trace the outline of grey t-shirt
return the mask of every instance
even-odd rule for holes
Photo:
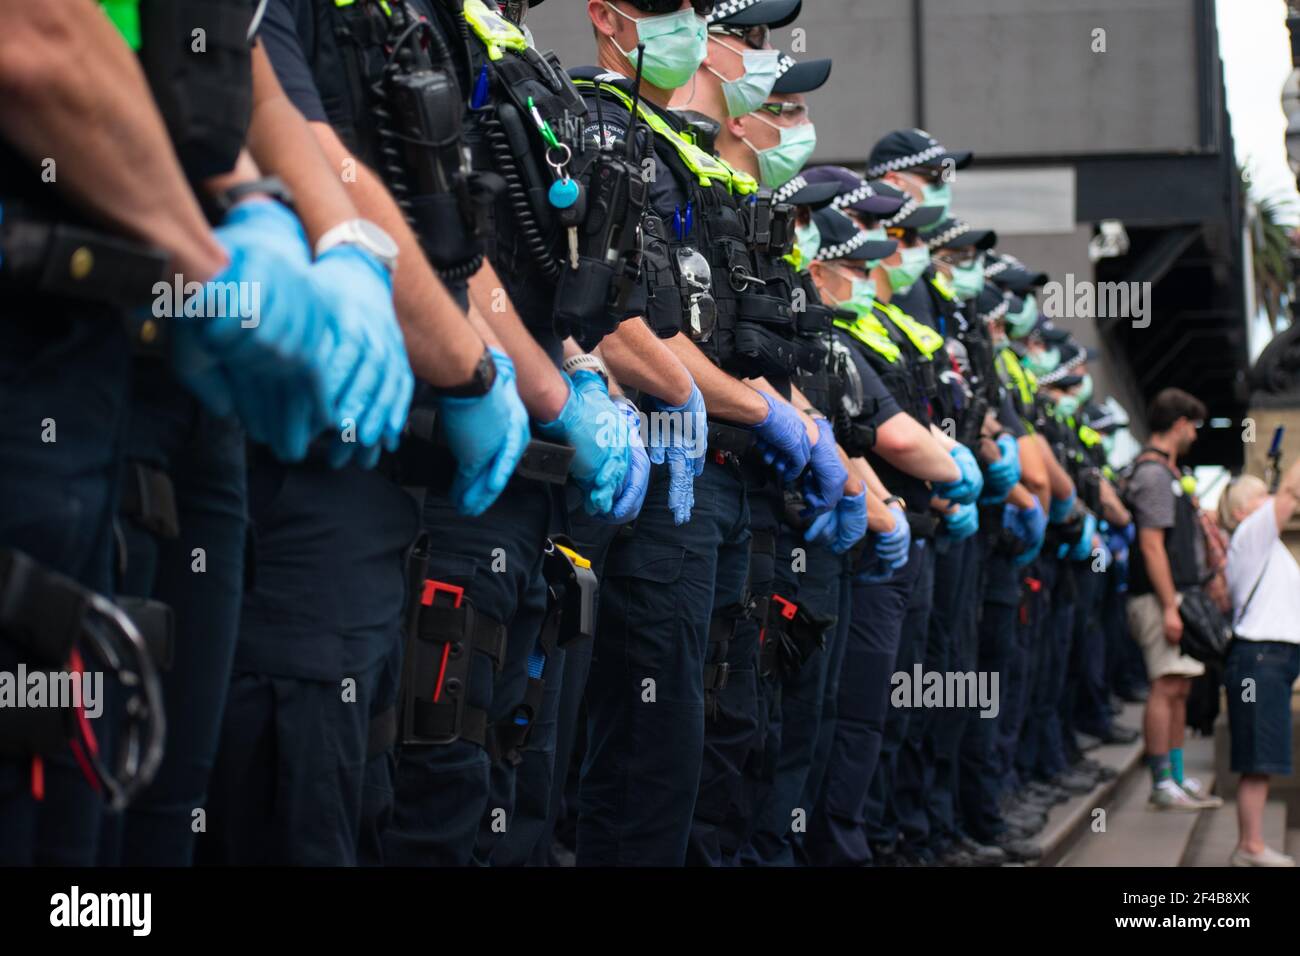
[[[1128,482],[1127,497],[1138,528],[1154,528],[1167,529],[1174,527],[1176,500],[1172,484],[1176,480],[1170,470],[1161,462],[1141,463],[1133,472]]]

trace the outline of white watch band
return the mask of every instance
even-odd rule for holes
[[[569,375],[581,369],[585,369],[596,372],[605,380],[607,385],[611,379],[607,368],[601,359],[596,355],[584,353],[565,359],[562,365],[562,371]]]
[[[347,244],[355,244],[369,252],[381,261],[390,274],[396,270],[398,248],[395,241],[375,223],[362,219],[350,219],[339,223],[328,230],[316,241],[313,257],[318,258],[329,250],[337,246]]]

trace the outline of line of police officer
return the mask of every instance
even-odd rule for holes
[[[1075,727],[1113,739],[1096,628],[1101,519],[1128,523],[1101,471],[1100,436],[1075,424],[1089,356],[1034,313],[1036,274],[988,251],[996,238],[947,216],[953,172],[970,162],[916,129],[882,138],[863,178],[843,167],[804,168],[817,142],[804,97],[828,80],[830,61],[797,62],[772,48],[768,32],[797,18],[801,0],[589,0],[596,66],[566,71],[522,26],[529,4],[458,0],[83,0],[58,6],[1,4],[0,280],[13,343],[3,356],[7,415],[0,429],[0,665],[107,672],[108,707],[92,721],[84,707],[0,712],[0,858],[7,862],[505,865],[548,862],[556,832],[571,832],[584,865],[859,863],[890,857],[964,864],[1029,858],[1041,807],[1100,773],[1075,750]],[[912,668],[1003,674],[1000,717],[890,705],[891,676]]]

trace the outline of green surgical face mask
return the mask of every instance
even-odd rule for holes
[[[930,265],[931,258],[929,250],[924,244],[902,249],[900,265],[886,266],[892,290],[897,293],[904,293],[912,287]]]
[[[1090,374],[1085,373],[1083,377],[1077,393],[1081,404],[1085,404],[1092,398],[1093,392],[1093,381]]]
[[[821,233],[815,221],[810,218],[807,225],[796,225],[796,240],[802,259],[805,263],[814,260],[821,246]]]
[[[856,276],[848,276],[837,268],[837,272],[843,277],[851,279],[851,293],[848,299],[838,303],[839,307],[853,311],[859,314],[869,314],[876,299],[877,290],[874,278],[863,278]]]
[[[951,270],[951,283],[954,294],[959,300],[965,302],[973,300],[983,291],[986,281],[984,271],[983,257],[978,257],[975,263],[970,266],[954,266]]]
[[[1077,412],[1081,401],[1077,395],[1067,394],[1058,398],[1055,403],[1057,411],[1062,417],[1073,417]]]
[[[1030,332],[1037,321],[1038,315],[1037,302],[1032,294],[1024,297],[1022,309],[1019,313],[1014,315],[1009,313],[1005,319],[1010,337],[1019,339],[1024,337]]]
[[[708,68],[720,81],[730,117],[740,117],[753,112],[763,105],[769,97],[778,78],[780,52],[774,49],[766,50],[736,50],[713,37],[713,39],[725,48],[742,56],[744,73],[736,80],[728,80],[715,70]]]
[[[942,212],[940,219],[932,226],[920,231],[927,232],[937,228],[947,218],[952,199],[952,191],[951,186],[948,182],[944,182],[938,186],[927,183],[923,186],[923,206],[940,208]]]
[[[1060,353],[1058,348],[1052,348],[1037,352],[1029,352],[1024,361],[1025,366],[1036,376],[1042,376],[1055,370],[1060,365]]]
[[[817,140],[815,127],[811,122],[792,127],[782,127],[753,112],[754,117],[780,131],[780,145],[767,149],[756,149],[748,139],[743,140],[755,153],[759,162],[760,182],[769,189],[778,189],[799,173],[811,157],[815,149]]]
[[[694,75],[707,56],[707,22],[689,8],[674,13],[637,19],[621,11],[606,0],[607,6],[621,17],[635,22],[639,41],[645,45],[643,68],[644,79],[658,89],[673,90],[684,86]],[[631,52],[624,50],[615,43],[615,47],[626,57],[635,72],[638,57],[635,47]]]

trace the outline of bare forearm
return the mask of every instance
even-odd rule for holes
[[[1056,500],[1065,500],[1071,497],[1075,492],[1074,485],[1068,474],[1053,454],[1046,438],[1039,434],[1035,436],[1047,473],[1051,497]]]
[[[875,452],[892,465],[905,473],[926,481],[956,481],[960,476],[960,471],[956,463],[928,430],[906,413],[898,413],[878,427]]]
[[[1024,436],[1018,439],[1021,465],[1021,484],[1033,495],[1037,498],[1041,506],[1045,509],[1049,506],[1051,495],[1046,466],[1043,461],[1043,455],[1034,436]]]
[[[128,235],[168,251],[172,257],[172,267],[189,279],[204,281],[223,269],[227,260],[189,187],[141,69],[119,34],[92,0],[62,0],[58,3],[25,3],[9,0],[0,4],[0,135],[35,165],[52,160],[55,178],[51,186],[101,221]]]
[[[1100,489],[1103,517],[1114,526],[1122,527],[1131,523],[1131,514],[1125,507],[1112,484],[1108,480],[1102,479]]]
[[[1037,505],[1041,507],[1035,495],[1023,484],[1017,484],[1011,491],[1008,496],[1007,501],[1019,508],[1024,509],[1030,509]]]
[[[680,406],[689,399],[693,382],[683,363],[643,321],[634,318],[622,322],[614,332],[604,337],[599,346],[599,352],[614,377],[625,386],[655,397],[672,406]]]
[[[757,391],[720,370],[684,335],[680,333],[664,341],[686,368],[700,390],[710,415],[728,421],[743,425],[755,425],[761,423],[768,415],[768,407]]]
[[[530,414],[539,421],[550,422],[557,418],[568,397],[569,389],[561,373],[524,325],[504,291],[504,287],[489,263],[485,261],[480,269],[469,281],[470,301],[498,336],[505,351],[510,355],[516,368],[519,395]]]

